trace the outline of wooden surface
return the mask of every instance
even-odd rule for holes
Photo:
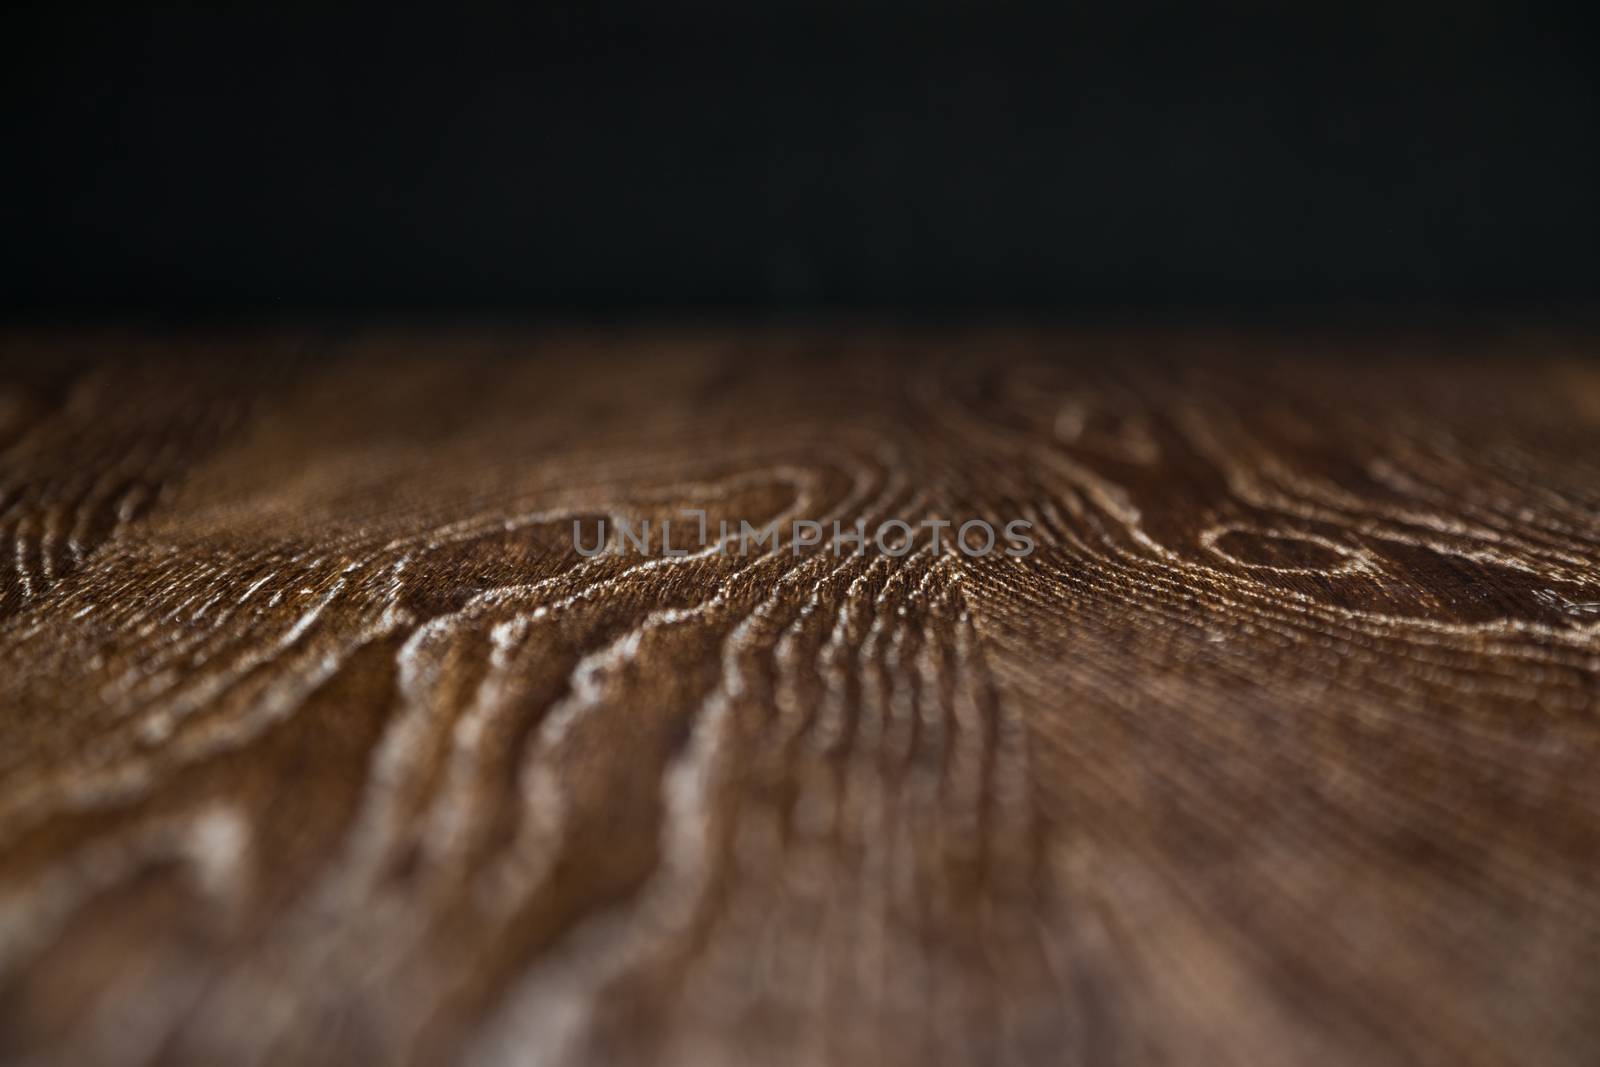
[[[80,1064],[1593,1064],[1600,1061],[1600,369],[1592,343],[1547,335],[1277,338],[1227,334],[675,332],[206,338],[11,336],[0,385],[0,1062]],[[1039,543],[1032,557],[801,553],[581,559],[571,548],[572,519],[671,517],[683,506],[731,519],[1028,518]]]

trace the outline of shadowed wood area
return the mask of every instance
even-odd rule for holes
[[[1589,343],[1542,335],[1308,340],[1222,334],[861,332],[529,332],[234,338],[10,337],[0,384],[0,1062],[36,1064],[1592,1064],[1600,1060],[1600,373]],[[908,554],[833,552],[831,523],[1029,521],[1033,553],[972,555],[920,528]],[[577,552],[572,528],[683,519],[679,509],[705,509],[711,530],[686,555]],[[824,543],[726,551],[719,523],[823,522]]]

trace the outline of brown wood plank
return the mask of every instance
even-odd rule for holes
[[[1600,1054],[1600,380],[1590,341],[1537,334],[1310,339],[1222,334],[853,331],[367,333],[351,339],[9,338],[0,388],[0,1061],[32,1063],[1594,1064]],[[907,556],[803,549],[582,557],[571,526],[679,518],[685,507],[728,521],[1028,520],[1035,552],[974,556],[921,535]]]

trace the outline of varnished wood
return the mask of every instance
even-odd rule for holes
[[[802,332],[367,333],[353,338],[11,337],[0,394],[0,1059],[18,1063],[1087,1064],[1590,1064],[1600,1060],[1600,373],[1587,341],[1540,334],[1309,339],[1200,333]],[[580,558],[571,522],[672,517],[685,506],[728,519],[1030,519],[1039,547],[1031,557],[800,553]]]

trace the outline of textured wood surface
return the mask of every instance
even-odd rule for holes
[[[1592,1064],[1600,1061],[1600,372],[1587,342],[1536,335],[1320,340],[1200,334],[512,333],[253,338],[10,337],[0,385],[0,1062],[52,1064]],[[642,559],[574,553],[571,522],[672,517],[683,506],[728,519],[1029,519],[1039,546],[1031,557],[793,551]]]

